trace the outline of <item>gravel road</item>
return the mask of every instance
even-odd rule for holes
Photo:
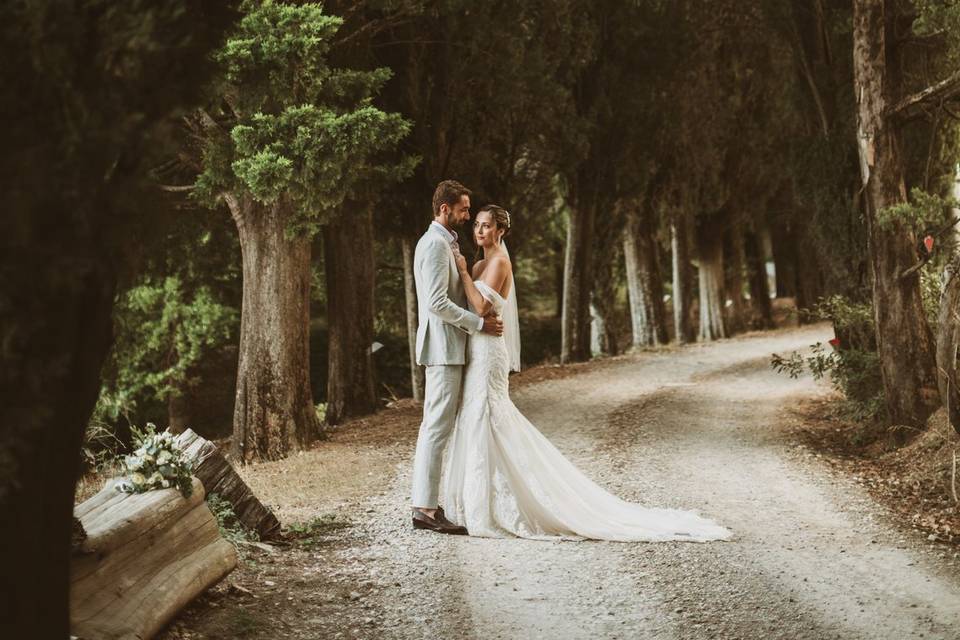
[[[362,605],[368,616],[361,624],[344,626],[338,638],[710,638],[857,639],[960,638],[960,571],[956,554],[898,526],[853,480],[839,475],[788,437],[789,407],[798,400],[828,391],[810,379],[792,380],[769,369],[769,354],[798,349],[831,336],[823,325],[743,336],[736,339],[628,356],[584,374],[525,387],[514,396],[519,408],[581,469],[617,495],[649,505],[696,509],[734,530],[733,541],[706,543],[545,542],[513,539],[494,540],[444,536],[410,529],[408,499],[411,459],[398,463],[393,481],[363,502],[366,520],[355,528],[356,543],[341,551],[344,569],[369,586]]]

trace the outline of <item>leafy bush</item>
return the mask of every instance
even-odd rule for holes
[[[206,501],[211,511],[216,518],[221,535],[227,540],[236,545],[238,542],[253,541],[258,541],[259,537],[256,532],[246,529],[238,519],[230,502],[223,498],[218,493],[211,493],[206,496]]]
[[[816,380],[829,376],[834,387],[849,401],[850,418],[857,420],[871,420],[877,418],[883,410],[883,390],[879,356],[877,352],[872,306],[868,303],[857,303],[843,296],[836,295],[821,300],[810,313],[816,320],[830,320],[833,324],[837,337],[827,345],[821,342],[810,346],[812,354],[805,357],[796,351],[785,357],[774,353],[770,364],[774,369],[795,378],[808,369]]]

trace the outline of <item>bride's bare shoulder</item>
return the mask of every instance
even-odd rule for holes
[[[502,270],[508,273],[512,273],[512,263],[509,257],[501,255],[502,256],[496,256],[486,261],[486,267],[494,267],[498,270]]]

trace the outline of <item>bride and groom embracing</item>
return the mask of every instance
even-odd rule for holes
[[[623,501],[595,484],[573,465],[520,413],[508,395],[508,372],[520,369],[520,336],[512,264],[503,239],[510,232],[511,216],[504,208],[492,204],[479,209],[473,222],[473,238],[483,255],[470,272],[460,250],[456,227],[470,220],[470,191],[458,182],[449,180],[439,183],[433,198],[433,221],[416,246],[414,265],[419,314],[416,348],[417,363],[425,366],[425,401],[414,462],[412,496],[414,527],[443,533],[492,537],[514,536],[539,539],[592,539],[622,541],[705,541],[729,538],[731,531],[693,512],[643,506]],[[446,448],[442,495],[446,511],[440,505],[441,461]]]

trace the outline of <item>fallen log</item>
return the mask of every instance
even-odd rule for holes
[[[281,526],[279,521],[269,508],[262,504],[214,444],[198,435],[190,429],[185,429],[176,439],[178,445],[187,457],[193,461],[193,473],[203,484],[207,494],[215,493],[230,503],[238,520],[246,528],[257,533],[260,540],[275,539],[281,535]]]
[[[192,497],[186,499],[174,488],[135,494],[116,491],[117,479],[111,480],[99,493],[74,509],[87,535],[71,558],[71,634],[84,639],[146,639],[155,635],[188,603],[220,580],[236,567],[237,559],[235,548],[220,535],[218,524],[205,502],[202,482],[194,477]]]

